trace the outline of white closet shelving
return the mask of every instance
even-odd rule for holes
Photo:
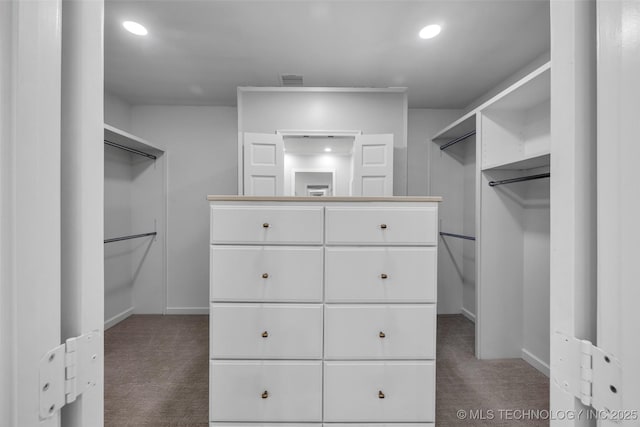
[[[104,128],[105,156],[105,186],[104,190],[105,210],[104,229],[105,249],[105,328],[109,328],[134,313],[147,314],[164,312],[166,287],[165,280],[165,230],[166,206],[165,151],[160,147],[105,123]]]
[[[521,357],[548,376],[549,352],[549,299],[550,135],[550,65],[548,62],[433,136],[434,148],[475,130],[476,134],[443,150],[447,155],[433,156],[433,193],[439,192],[438,182],[449,182],[448,191],[453,200],[447,211],[447,193],[443,193],[441,232],[447,232],[462,220],[462,234],[476,236],[474,275],[467,270],[470,265],[469,242],[450,244],[449,258],[463,260],[459,271],[463,278],[463,289],[469,295],[473,291],[464,285],[472,283],[471,277],[475,278],[476,324],[476,356],[481,359]],[[470,230],[470,209],[474,205],[475,226]],[[472,163],[474,168],[473,180],[467,175]],[[460,311],[467,314],[468,308],[463,300]],[[470,181],[474,181],[474,189],[470,190]],[[441,293],[440,304],[446,304]],[[462,209],[451,214],[451,209]]]
[[[479,109],[478,125],[482,140],[481,170],[497,169],[516,170],[530,169],[550,164],[550,65],[546,64],[495,97]]]

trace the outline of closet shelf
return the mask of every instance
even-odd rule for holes
[[[538,168],[548,166],[550,166],[550,155],[549,151],[544,153],[538,153],[505,162],[483,166],[481,171],[500,170],[525,170]]]
[[[154,158],[164,153],[164,149],[136,136],[107,124],[104,124],[104,142],[109,145],[124,149],[131,152],[138,152],[135,154],[141,154],[147,157]]]
[[[529,109],[550,99],[550,74],[551,64],[548,62],[543,65],[478,107],[477,111],[483,112],[485,111],[504,110],[513,111]]]
[[[431,140],[436,143],[443,146],[456,139],[476,131],[476,123],[475,110],[463,116],[433,136]]]
[[[551,63],[547,62],[523,78],[472,110],[437,133],[430,140],[441,145],[476,129],[476,114],[486,111],[497,110],[522,110],[531,108],[544,102],[550,100],[550,75]]]

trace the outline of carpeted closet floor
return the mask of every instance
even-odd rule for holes
[[[105,427],[142,426],[208,426],[208,316],[180,316],[134,315],[105,332]],[[463,426],[547,426],[549,421],[541,420],[518,421],[524,415],[517,410],[548,410],[549,380],[521,359],[479,361],[474,358],[474,325],[462,316],[438,316],[437,391],[436,400],[438,427]],[[471,410],[485,410],[474,413],[493,420],[459,420],[458,410],[463,410],[468,418]]]

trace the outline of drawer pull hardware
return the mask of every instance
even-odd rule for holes
[[[381,338],[385,338],[386,336],[386,334],[384,332],[380,331],[379,333],[379,337]]]
[[[385,398],[385,394],[380,390],[378,393],[378,397],[381,399],[384,399]]]
[[[269,336],[268,331],[265,331],[261,334],[263,338],[267,338]]]
[[[265,279],[269,277],[269,274],[267,273],[263,273],[262,275],[262,279],[263,278]]]
[[[381,279],[387,279],[388,277],[388,275],[384,273],[383,272],[380,276]]]
[[[267,390],[265,390],[261,395],[262,399],[265,399],[269,397],[269,394]]]
[[[268,223],[264,223],[262,224],[263,228],[269,228],[270,226],[270,224]]]
[[[387,229],[387,224],[381,224],[380,227],[382,229]]]

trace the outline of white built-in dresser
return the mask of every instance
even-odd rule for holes
[[[332,426],[371,424],[402,427],[435,425],[436,291],[438,197],[347,197],[275,198],[240,196],[210,196],[210,420],[212,427],[251,425]]]

